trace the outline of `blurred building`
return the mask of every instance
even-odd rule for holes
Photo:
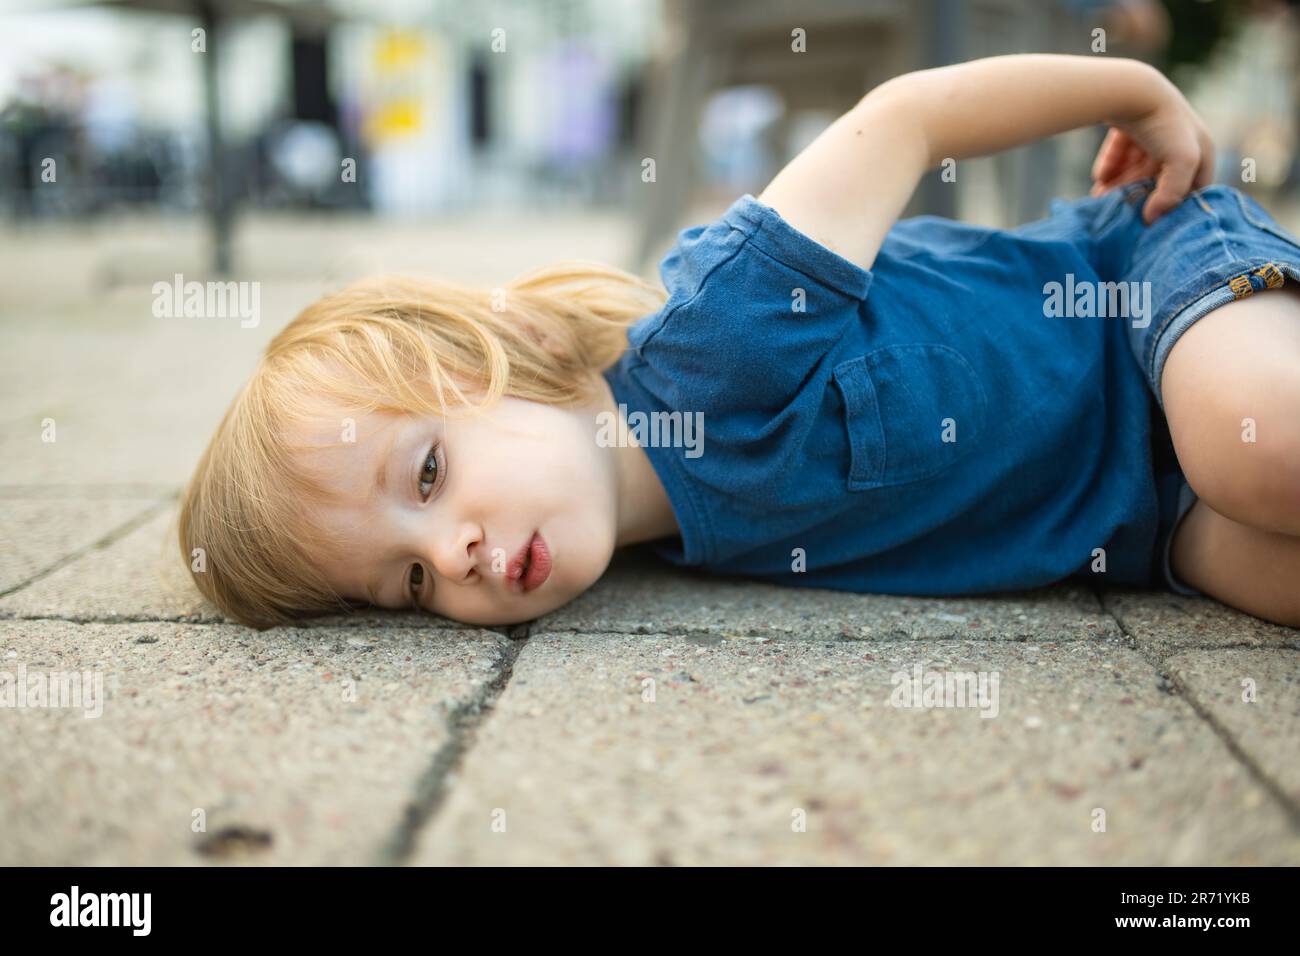
[[[0,15],[0,161],[5,164],[0,190],[6,208],[21,213],[89,212],[106,203],[150,202],[190,209],[200,201],[205,132],[204,57],[215,57],[221,131],[227,150],[226,186],[234,196],[257,205],[366,205],[383,212],[415,214],[488,202],[556,195],[608,201],[616,192],[611,164],[631,142],[631,123],[642,66],[654,42],[657,4],[640,0],[554,0],[483,7],[445,0],[361,2],[354,0],[212,3],[221,20],[214,36],[196,37],[201,20],[184,12],[186,1],[78,3],[20,0],[17,11]],[[31,173],[45,157],[54,159],[61,189],[41,191]]]
[[[382,216],[427,216],[460,209],[609,205],[628,210],[639,230],[635,268],[683,222],[689,202],[725,203],[743,191],[758,192],[783,164],[872,86],[900,72],[1014,51],[1093,53],[1098,28],[1109,35],[1105,55],[1129,55],[1178,66],[1215,114],[1231,159],[1244,151],[1268,158],[1260,183],[1296,182],[1293,80],[1297,30],[1285,4],[1243,0],[575,0],[33,0],[7,0],[0,12],[0,213],[26,221],[91,215],[126,207],[181,214],[205,208],[219,237],[229,235],[232,208],[366,210]],[[931,212],[1005,226],[1044,214],[1051,195],[1083,193],[1100,131],[1089,130],[966,165],[955,188],[928,175],[907,213]],[[658,187],[646,191],[640,177],[645,156],[659,163]],[[792,27],[807,31],[808,54],[792,56]]]

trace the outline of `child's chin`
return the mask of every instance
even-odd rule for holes
[[[512,626],[535,620],[569,603],[576,595],[561,596],[557,593],[546,601],[528,602],[526,607],[512,608],[504,608],[499,612],[491,612],[484,614],[461,615],[451,614],[445,615],[462,624],[480,627],[497,627]]]

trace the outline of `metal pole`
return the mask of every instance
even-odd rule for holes
[[[212,2],[201,2],[198,7],[201,26],[205,32],[206,51],[203,55],[203,81],[205,105],[205,119],[209,143],[208,184],[208,217],[213,247],[213,267],[215,274],[229,275],[231,266],[230,243],[232,209],[224,189],[224,149],[221,131],[217,58],[219,51],[217,40],[218,18],[215,6]]]

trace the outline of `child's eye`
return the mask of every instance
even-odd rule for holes
[[[431,493],[439,475],[439,465],[437,460],[439,448],[435,445],[429,451],[420,474],[419,484],[421,496],[426,498]]]
[[[422,565],[418,564],[413,564],[410,573],[409,590],[418,602],[419,593],[423,582],[424,575]]]

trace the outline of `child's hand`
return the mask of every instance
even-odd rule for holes
[[[1143,218],[1148,225],[1179,204],[1191,190],[1208,185],[1212,182],[1214,163],[1214,144],[1204,125],[1179,91],[1166,81],[1166,89],[1156,106],[1135,120],[1115,122],[1106,137],[1093,164],[1091,195],[1096,196],[1118,186],[1147,177],[1156,178],[1156,187],[1144,206]]]

